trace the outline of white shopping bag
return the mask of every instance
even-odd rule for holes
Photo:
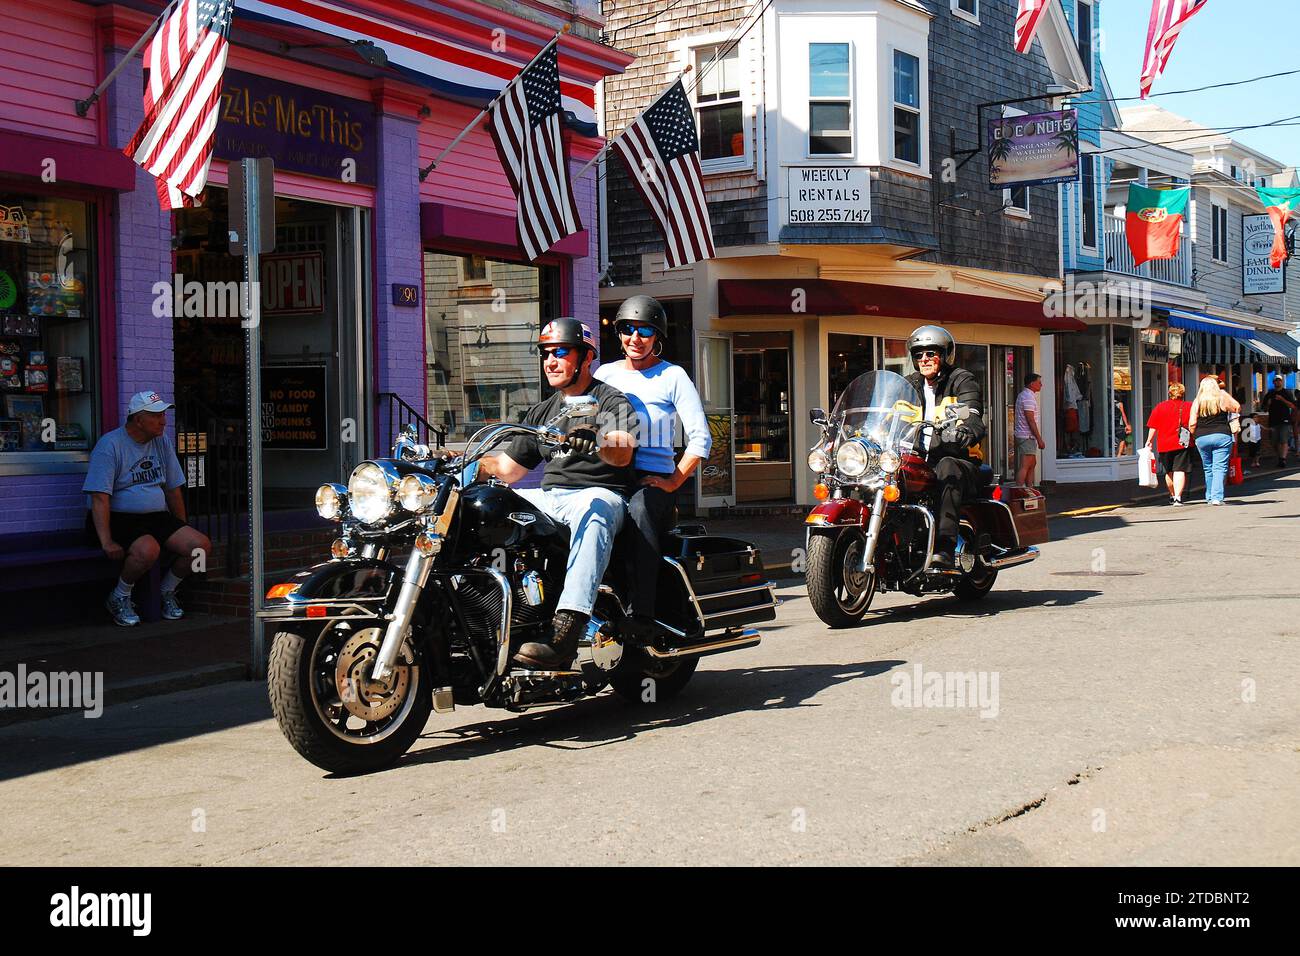
[[[1143,447],[1138,449],[1138,482],[1141,487],[1157,487],[1156,461],[1154,452],[1149,448]]]

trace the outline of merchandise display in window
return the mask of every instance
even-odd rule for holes
[[[1056,335],[1056,372],[1057,446],[1058,458],[1093,458],[1108,457],[1112,454],[1110,442],[1112,415],[1107,413],[1109,390],[1106,374],[1109,364],[1106,356],[1108,331],[1104,326],[1082,332]]]
[[[94,368],[94,300],[87,290],[93,289],[93,217],[89,205],[77,201],[12,193],[0,193],[0,395],[0,452],[87,451],[95,434],[93,391],[87,388],[86,374]]]

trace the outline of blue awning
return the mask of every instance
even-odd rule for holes
[[[1168,323],[1171,327],[1234,338],[1248,339],[1253,338],[1258,334],[1255,329],[1232,322],[1228,320],[1202,313],[1184,310],[1170,309]]]
[[[1285,367],[1296,367],[1297,361],[1297,350],[1300,346],[1300,342],[1285,334],[1258,330],[1252,335],[1252,343],[1261,346],[1265,356],[1262,360],[1267,364],[1275,364]]]

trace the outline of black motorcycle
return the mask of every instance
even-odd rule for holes
[[[271,705],[282,731],[301,756],[327,771],[348,774],[379,770],[396,762],[422,732],[431,710],[448,714],[457,705],[481,704],[513,711],[589,697],[608,687],[637,704],[664,701],[680,692],[694,673],[700,657],[755,646],[760,634],[746,625],[773,619],[777,602],[756,548],[742,541],[707,535],[702,526],[678,526],[665,536],[655,635],[634,639],[622,599],[621,562],[617,546],[571,671],[524,670],[510,660],[522,642],[548,642],[566,567],[570,532],[495,478],[477,481],[477,461],[514,434],[531,434],[548,446],[565,443],[560,424],[595,416],[596,402],[578,397],[546,425],[494,424],[478,430],[459,457],[441,457],[419,441],[412,426],[396,440],[391,458],[365,461],[354,470],[347,485],[325,484],[316,492],[317,513],[342,525],[331,559],[270,588],[262,617],[276,626],[267,672]]]

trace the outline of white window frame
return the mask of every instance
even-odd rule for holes
[[[953,14],[960,18],[978,26],[980,22],[979,0],[972,0],[975,8],[973,13],[966,11],[960,7],[960,0],[950,0],[950,7]]]
[[[1229,263],[1228,211],[1226,207],[1211,203],[1211,255],[1212,261],[1225,264]],[[1223,256],[1219,256],[1220,246],[1222,246]],[[1220,227],[1220,217],[1222,217],[1222,227]]]
[[[492,285],[492,260],[485,255],[472,253],[456,253],[458,287],[479,287]],[[482,258],[484,262],[484,277],[467,277],[465,268],[466,260],[472,257]]]
[[[1094,63],[1097,53],[1097,34],[1095,18],[1096,14],[1096,7],[1093,0],[1076,0],[1076,14],[1075,18],[1076,40],[1076,49],[1078,45],[1078,33],[1081,22],[1081,18],[1078,10],[1083,7],[1089,7],[1089,31],[1088,46],[1090,57],[1084,65],[1089,82],[1095,82],[1094,73]]]
[[[924,78],[925,59],[923,55],[901,47],[889,46],[888,73],[890,80],[890,92],[888,122],[888,154],[892,162],[897,163],[908,169],[922,169],[926,156],[927,125],[924,105],[926,101],[926,92]],[[900,104],[896,98],[897,94],[895,60],[898,52],[913,57],[917,62],[918,107]],[[896,134],[895,112],[898,108],[917,114],[917,160],[914,161],[896,155]]]
[[[1084,229],[1086,206],[1086,197],[1084,193],[1085,181],[1081,165],[1079,181],[1079,198],[1078,215],[1080,231],[1079,235],[1080,249],[1090,252],[1099,253],[1102,242],[1100,234],[1103,229],[1099,227],[1097,211],[1103,204],[1096,203],[1098,182],[1097,169],[1095,157],[1092,153],[1080,153],[1079,160],[1081,164],[1087,163],[1092,172],[1093,197],[1093,221],[1094,245],[1088,245],[1085,238],[1086,234]]]
[[[747,38],[743,38],[736,46],[736,54],[739,59],[742,77],[739,99],[741,112],[744,152],[742,156],[707,159],[701,158],[701,171],[706,176],[749,171],[754,168],[754,153],[752,117],[753,113],[753,95],[748,78],[751,49]],[[699,51],[731,42],[736,38],[726,31],[683,38],[671,44],[670,48],[681,67],[694,64]],[[685,84],[699,130],[699,109],[720,104],[714,103],[700,104],[696,99],[695,86],[688,75]]]
[[[809,72],[809,93],[807,101],[808,121],[804,144],[804,157],[812,161],[851,158],[857,156],[857,117],[858,111],[854,93],[856,85],[855,46],[852,40],[817,39],[809,41],[806,47],[805,63]],[[845,97],[813,97],[811,90],[811,47],[814,43],[823,44],[839,44],[848,46],[848,85],[849,95]],[[815,153],[811,152],[812,126],[811,115],[813,102],[822,103],[832,103],[847,102],[849,106],[849,131],[850,147],[847,153]]]
[[[1015,218],[1032,219],[1029,206],[1030,200],[1030,186],[1014,187],[1025,191],[1025,203],[1024,207],[1013,204],[1013,188],[1005,188],[1002,192],[1002,205],[1004,214]],[[1025,110],[1003,105],[1002,112],[1003,117],[1011,117],[1027,115]]]

